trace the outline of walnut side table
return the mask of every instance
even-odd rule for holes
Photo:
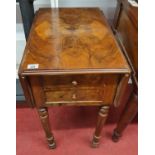
[[[62,8],[56,9],[44,8],[37,11],[34,20],[27,43],[21,63],[19,71],[19,76],[27,102],[37,108],[40,119],[47,138],[48,143],[50,148],[55,148],[56,145],[53,134],[51,132],[48,116],[48,107],[57,105],[70,106],[68,105],[81,106],[95,106],[97,105],[101,107],[99,111],[97,123],[92,142],[92,146],[96,147],[98,146],[102,128],[107,117],[110,105],[113,103],[117,106],[122,96],[130,75],[130,69],[123,54],[122,53],[112,33],[102,12],[97,8]]]

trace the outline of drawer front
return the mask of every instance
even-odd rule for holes
[[[47,105],[68,104],[83,103],[84,105],[91,104],[101,104],[105,103],[106,104],[110,104],[112,101],[115,91],[117,84],[118,76],[113,75],[113,76],[99,74],[97,75],[57,75],[41,77],[42,82],[42,86],[44,94],[45,104]]]
[[[82,101],[89,102],[93,102],[91,101],[96,102],[103,101],[104,97],[104,89],[102,88],[91,88],[87,87],[89,88],[85,88],[73,89],[63,88],[59,90],[49,90],[45,91],[45,99],[47,104],[54,103],[52,104],[57,103],[66,103],[71,101],[74,102],[78,102]]]
[[[99,86],[104,85],[104,76],[102,75],[58,75],[54,76],[46,76],[42,78],[43,84],[44,89],[47,89],[53,87],[78,87],[89,86],[87,87],[96,86],[96,87]]]

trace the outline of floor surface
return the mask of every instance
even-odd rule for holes
[[[17,123],[16,135],[17,141],[17,155],[76,155],[138,155],[138,142],[137,137],[138,133],[137,129],[138,129],[137,123],[132,124],[127,127],[121,140],[117,143],[112,142],[111,137],[112,132],[116,124],[106,124],[103,129],[101,143],[99,148],[91,148],[90,145],[96,121],[97,112],[97,108],[91,107],[90,108],[86,107],[55,107],[53,108],[49,108],[50,121],[51,125],[57,144],[57,148],[53,150],[50,150],[47,145],[45,138],[37,112],[35,109],[25,108],[17,108]]]

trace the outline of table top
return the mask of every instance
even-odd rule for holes
[[[95,72],[104,72],[129,73],[130,71],[129,67],[124,56],[121,51],[103,14],[98,8],[61,8],[57,9],[43,8],[37,11],[30,33],[24,53],[20,68],[20,72],[27,74],[42,74],[58,72]]]

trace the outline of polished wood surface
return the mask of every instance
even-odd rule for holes
[[[137,113],[138,109],[138,7],[135,7],[130,4],[127,0],[118,0],[118,2],[114,20],[113,29],[115,33],[117,39],[128,61],[132,70],[131,79],[132,77],[133,90],[120,118],[119,122],[118,122],[116,127],[114,130],[112,138],[114,142],[117,142],[128,125],[133,119]]]
[[[95,8],[71,9],[65,9],[62,8],[58,9],[40,9],[36,14],[27,45],[25,49],[25,52],[21,66],[23,72],[31,72],[31,69],[27,68],[29,64],[39,64],[38,69],[33,69],[33,73],[43,71],[41,72],[46,72],[47,70],[51,72],[57,70],[65,70],[78,69],[76,70],[85,69],[95,69],[108,70],[119,72],[128,72],[129,69],[125,59],[115,40],[113,35],[109,28],[104,16],[99,9]]]
[[[28,40],[20,67],[19,74],[25,94],[27,94],[26,99],[39,110],[39,114],[41,118],[42,125],[45,131],[49,146],[53,148],[56,146],[50,130],[50,126],[48,120],[48,114],[47,107],[58,105],[69,105],[80,106],[97,105],[102,107],[99,113],[95,134],[96,137],[100,136],[103,125],[106,119],[102,116],[107,114],[109,107],[113,102],[117,103],[121,97],[121,91],[128,81],[123,79],[128,79],[130,73],[130,69],[126,60],[116,41],[104,16],[98,8],[74,8],[46,9],[45,8],[39,10],[36,15]],[[93,139],[93,144],[99,143],[99,140]]]

